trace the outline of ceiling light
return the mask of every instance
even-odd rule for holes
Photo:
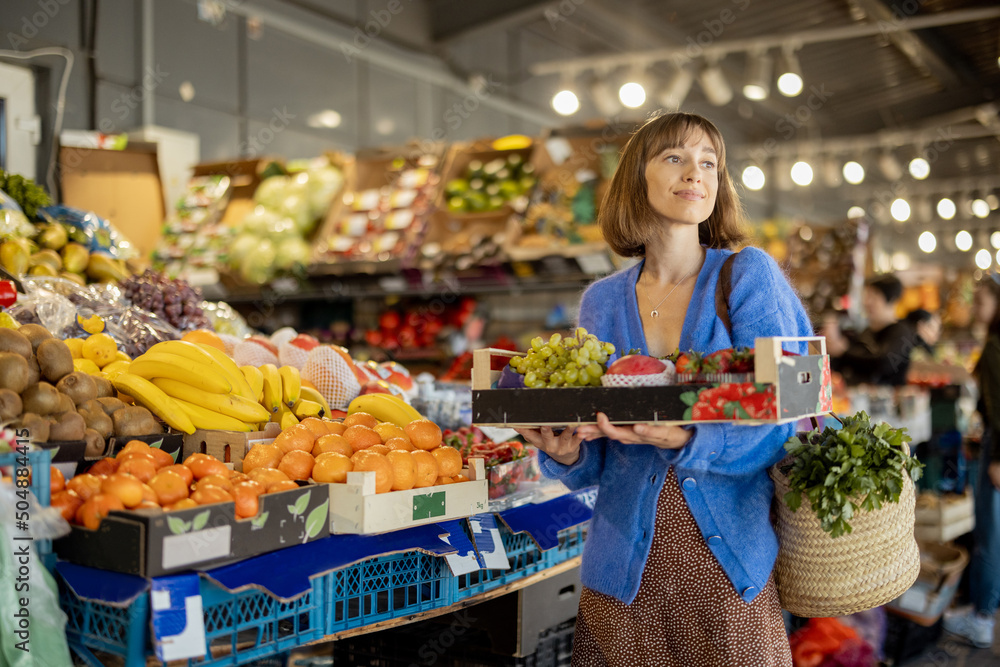
[[[855,161],[849,161],[843,165],[843,176],[846,181],[851,184],[859,184],[864,181],[865,171],[862,165]]]
[[[622,85],[619,90],[618,97],[622,104],[629,108],[638,108],[645,102],[646,94],[644,87],[639,82],[631,81]]]
[[[924,253],[930,253],[935,250],[937,243],[936,238],[932,232],[928,231],[922,232],[918,238],[918,246]]]
[[[847,216],[850,219],[854,219],[863,218],[866,213],[864,208],[856,205],[852,206],[848,209]]]
[[[612,89],[607,79],[607,74],[599,75],[594,81],[591,86],[590,92],[595,105],[601,114],[608,117],[613,116],[622,110],[622,106],[618,96]]]
[[[711,104],[715,106],[722,106],[727,104],[732,100],[733,94],[732,88],[721,69],[717,61],[711,61],[703,68],[699,75],[699,83],[706,97]]]
[[[745,97],[749,99],[758,101],[766,99],[769,95],[770,83],[772,72],[772,60],[765,50],[753,53],[748,53],[744,84],[742,90]]]
[[[911,265],[911,259],[906,253],[900,252],[892,253],[891,264],[893,270],[900,271],[905,271],[909,269]]]
[[[797,161],[792,167],[790,171],[792,180],[798,185],[803,186],[809,185],[813,179],[813,171],[808,162],[802,161]]]
[[[566,116],[572,115],[578,111],[580,107],[579,99],[575,93],[567,89],[563,89],[552,98],[551,104],[554,110],[561,115]]]
[[[977,267],[983,270],[989,269],[993,261],[993,257],[989,250],[985,249],[980,249],[975,256],[975,263]]]
[[[971,249],[973,242],[973,237],[967,230],[960,230],[955,237],[955,244],[958,250],[965,252]]]
[[[909,219],[911,211],[910,212],[910,207],[907,201],[901,198],[898,198],[892,202],[890,209],[891,214],[894,219],[900,222],[904,222]]]
[[[661,106],[669,110],[679,109],[686,99],[693,84],[694,80],[694,75],[687,67],[679,67],[674,75],[664,86],[660,91],[658,95],[658,100]]]
[[[333,109],[328,109],[311,115],[307,119],[307,126],[315,128],[335,128],[339,127],[342,121],[341,115]]]
[[[883,175],[887,180],[896,181],[902,177],[903,173],[903,167],[895,156],[891,151],[887,150],[878,157],[878,166]]]
[[[977,217],[983,219],[988,217],[990,212],[990,205],[983,199],[975,199],[971,204],[972,213]]]
[[[994,231],[990,236],[990,244],[996,249],[1000,249],[1000,231]]]
[[[762,189],[765,183],[765,174],[760,168],[754,165],[752,165],[745,168],[742,173],[742,180],[745,186],[752,190],[758,190]]]
[[[921,157],[913,158],[909,163],[908,168],[909,173],[914,179],[921,180],[925,179],[929,176],[930,170],[930,166],[927,160]]]
[[[803,88],[803,81],[801,67],[794,50],[791,46],[786,45],[781,48],[780,71],[782,72],[777,79],[777,86],[780,93],[787,97],[794,97],[800,94]]]
[[[996,255],[997,259],[997,262],[1000,263],[1000,250],[998,250]]]
[[[945,220],[949,220],[953,219],[956,213],[956,204],[950,199],[946,198],[942,198],[937,204],[936,208],[938,216]]]

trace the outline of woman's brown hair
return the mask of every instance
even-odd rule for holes
[[[599,222],[604,238],[614,251],[624,257],[644,256],[646,244],[656,232],[659,216],[650,206],[645,173],[648,163],[666,149],[682,146],[687,139],[699,131],[703,131],[716,149],[718,164],[718,190],[716,204],[709,218],[699,225],[699,243],[712,248],[734,249],[746,243],[748,239],[746,215],[744,207],[737,194],[727,167],[724,141],[717,127],[704,117],[692,113],[676,112],[662,115],[646,122],[629,140],[622,151],[618,166],[602,203],[599,215]]]

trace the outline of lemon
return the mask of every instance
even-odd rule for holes
[[[127,371],[131,362],[117,359],[102,368],[101,372],[108,374]]]
[[[79,359],[83,358],[83,352],[84,340],[79,338],[69,338],[64,341],[69,348],[71,352],[73,359]]]
[[[87,334],[94,334],[103,332],[105,328],[105,321],[99,316],[95,314],[87,318],[77,314],[77,323]]]
[[[100,368],[107,365],[116,359],[117,349],[117,345],[114,339],[106,333],[95,333],[88,337],[84,343],[82,350],[84,358],[91,361]]]
[[[20,324],[8,313],[4,312],[0,312],[0,328],[5,328],[16,329],[20,327]]]
[[[132,358],[125,352],[120,350],[116,352],[116,360],[128,362],[132,362]]]
[[[96,375],[101,372],[99,367],[91,360],[85,358],[73,359],[74,370],[83,372],[92,375]]]

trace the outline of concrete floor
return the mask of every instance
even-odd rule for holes
[[[976,649],[962,639],[944,632],[935,646],[927,650],[921,655],[901,663],[899,667],[1000,667],[1000,633],[995,634],[993,647],[986,649]],[[997,627],[1000,628],[1000,611],[997,613]]]

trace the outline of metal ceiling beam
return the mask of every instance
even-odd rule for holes
[[[544,0],[516,0],[503,3],[481,2],[470,2],[466,0],[430,3],[432,14],[432,40],[437,43],[453,42],[483,31],[504,30],[518,27],[542,17],[545,11],[552,8],[553,2]]]

